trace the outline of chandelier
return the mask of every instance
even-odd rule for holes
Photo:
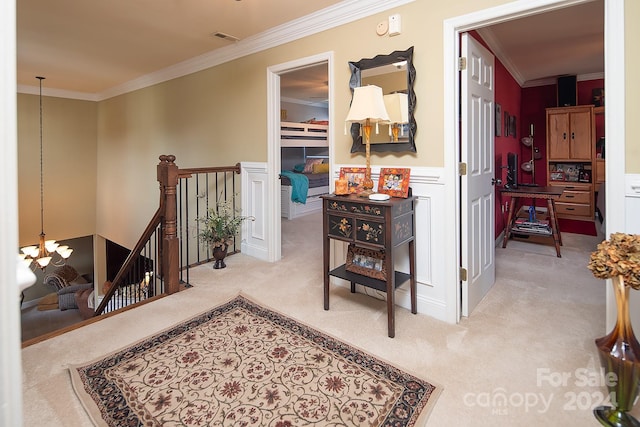
[[[37,267],[44,271],[49,264],[59,266],[64,265],[73,251],[74,250],[65,245],[61,245],[54,240],[46,240],[46,236],[44,230],[44,194],[43,171],[43,119],[42,96],[42,81],[46,78],[37,76],[40,88],[39,99],[40,127],[40,210],[41,232],[39,238],[39,245],[23,247],[19,256],[23,259],[26,264],[34,269]]]

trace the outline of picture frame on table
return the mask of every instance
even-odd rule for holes
[[[409,194],[410,174],[410,168],[382,168],[379,175],[377,192],[380,193],[387,194],[393,197],[407,198]]]
[[[385,265],[385,252],[383,251],[370,249],[357,246],[351,243],[348,247],[345,268],[347,271],[363,275],[369,277],[381,280],[387,280],[387,273]]]
[[[550,172],[550,180],[555,181],[564,181],[565,179],[565,173],[562,171],[555,171]]]
[[[366,173],[366,168],[362,167],[341,167],[340,170],[339,178],[347,180],[348,186],[348,194],[357,194],[363,191],[363,184]]]

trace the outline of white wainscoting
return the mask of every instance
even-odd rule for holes
[[[269,207],[267,201],[268,181],[267,164],[262,162],[241,162],[241,203],[242,215],[251,216],[255,218],[253,221],[244,221],[241,233],[242,235],[241,250],[243,253],[265,261],[269,260],[268,247],[268,226],[270,215],[268,211]]]
[[[640,234],[640,174],[625,174],[625,228],[624,232],[631,234]],[[631,291],[630,296],[630,315],[634,330],[640,331],[640,292]],[[612,309],[615,315],[616,310],[615,305]],[[612,208],[608,207],[607,212]]]
[[[441,245],[447,237],[443,226],[446,213],[444,201],[444,181],[442,168],[430,168],[412,167],[410,181],[413,193],[417,197],[416,208],[416,264],[418,313],[429,315],[437,319],[447,321],[445,260]],[[268,226],[274,207],[270,206],[268,195],[267,163],[243,162],[241,166],[242,210],[244,215],[255,215],[256,221],[246,223],[242,231],[243,240],[241,247],[242,252],[262,260],[269,260]],[[346,257],[346,245],[341,242],[332,241],[332,266],[343,264]],[[410,310],[410,296],[408,282],[396,291],[396,304]],[[401,247],[397,252],[396,269],[405,272],[409,272],[408,251]],[[358,291],[380,298],[384,298],[384,293],[380,293],[358,286]],[[385,165],[372,168],[372,174],[377,189],[377,178],[382,167],[394,167]],[[340,167],[357,167],[362,165],[334,165],[334,178],[337,179]],[[339,286],[350,286],[349,283],[333,277],[332,284]]]

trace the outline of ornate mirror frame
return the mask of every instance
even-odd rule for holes
[[[414,90],[414,84],[416,73],[412,60],[414,46],[404,51],[395,51],[388,55],[379,55],[373,58],[367,59],[362,59],[357,62],[348,62],[351,70],[350,88],[353,97],[354,88],[362,85],[362,70],[366,70],[393,64],[398,62],[407,61],[407,80],[408,110],[409,121],[408,126],[408,142],[370,143],[370,150],[377,152],[416,152],[415,137],[417,126],[414,115],[416,103],[416,98]],[[353,141],[351,152],[365,152],[365,146],[363,142],[359,123],[352,123],[350,131]]]

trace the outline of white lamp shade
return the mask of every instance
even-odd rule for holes
[[[36,260],[38,264],[42,267],[46,267],[50,262],[52,258],[53,257],[41,257],[43,258],[39,258]]]
[[[389,116],[389,122],[396,124],[403,124],[408,122],[408,95],[403,93],[394,93],[392,94],[384,95],[384,101],[387,112]]]
[[[354,94],[350,109],[346,119],[347,122],[365,123],[368,118],[371,123],[389,123],[389,116],[385,107],[382,90],[380,87],[373,85],[354,87]]]
[[[26,255],[32,256],[31,255],[35,248],[36,249],[38,248],[35,246],[26,246],[28,247],[24,247],[20,250]]]

